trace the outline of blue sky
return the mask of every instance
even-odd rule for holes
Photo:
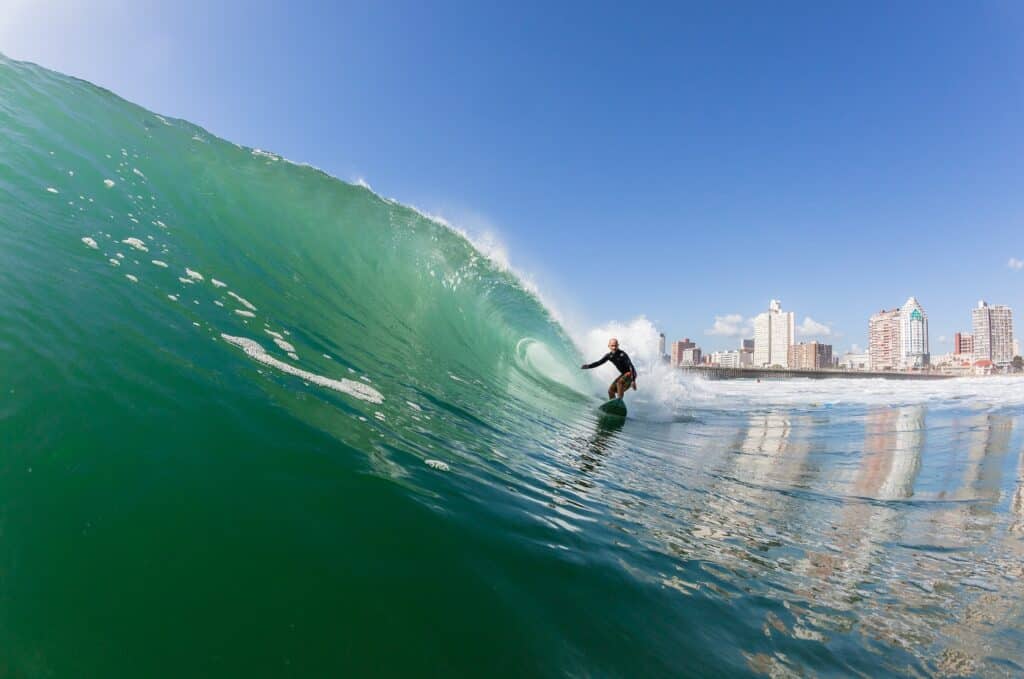
[[[916,295],[929,313],[933,354],[950,349],[954,331],[967,328],[976,299],[1008,304],[1024,315],[1024,268],[1024,237],[1024,5],[1017,3],[732,3],[682,4],[337,3],[57,1],[7,0],[0,22],[0,52],[90,80],[157,112],[191,120],[228,139],[316,165],[345,180],[366,179],[378,192],[443,216],[473,232],[493,232],[506,244],[514,266],[529,273],[566,316],[585,326],[646,315],[674,339],[687,334],[709,349],[735,346],[732,331],[777,298],[841,350],[865,342],[867,317]]]

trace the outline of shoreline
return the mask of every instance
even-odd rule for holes
[[[938,380],[953,379],[964,376],[943,373],[876,371],[862,371],[821,369],[813,370],[766,368],[728,368],[713,366],[683,366],[676,368],[685,373],[696,374],[710,380],[747,379],[771,379],[775,380],[800,378],[819,379],[837,378],[842,379],[879,379],[902,380]]]

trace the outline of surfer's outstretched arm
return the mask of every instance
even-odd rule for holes
[[[595,362],[589,364],[585,364],[580,367],[583,369],[591,369],[599,366],[608,361],[611,356],[611,351],[610,353],[605,354],[602,358]]]

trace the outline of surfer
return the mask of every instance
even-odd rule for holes
[[[626,352],[620,350],[618,340],[613,337],[608,342],[609,352],[596,362],[582,365],[581,369],[591,369],[599,366],[609,361],[619,370],[620,374],[609,386],[608,399],[621,399],[625,391],[631,387],[636,391],[637,372],[632,362]]]

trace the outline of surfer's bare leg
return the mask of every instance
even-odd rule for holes
[[[628,386],[625,374],[620,376],[615,380],[613,381],[608,390],[609,399],[613,399],[615,398],[622,399],[624,393]]]

